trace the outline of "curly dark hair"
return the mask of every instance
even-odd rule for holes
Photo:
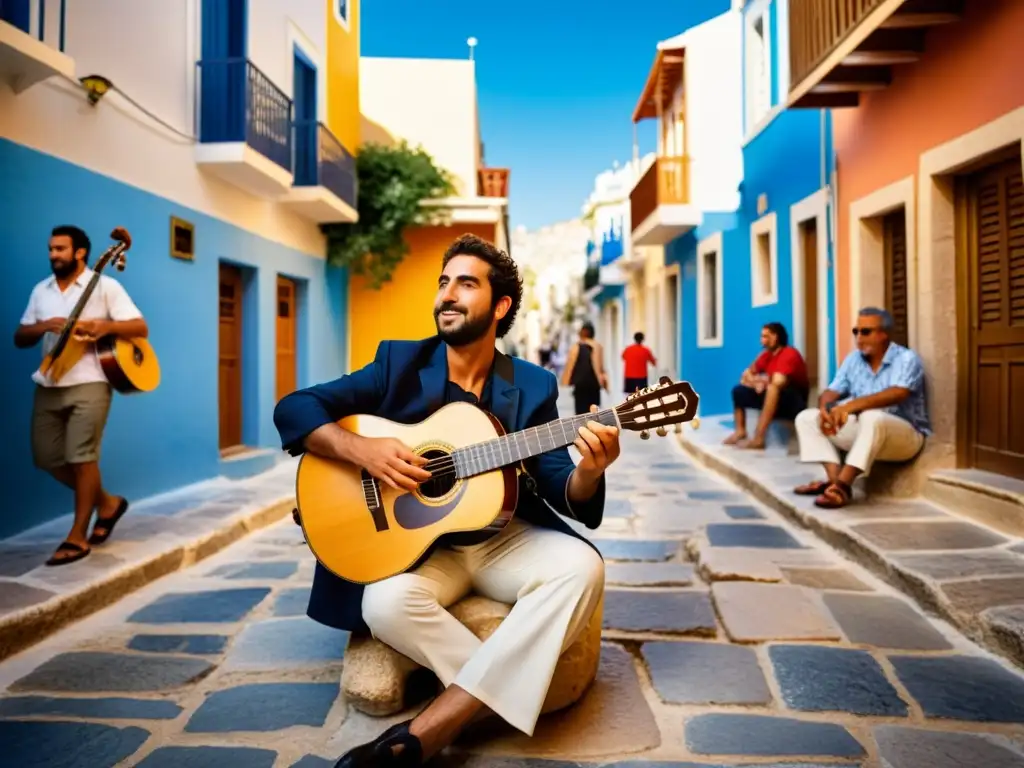
[[[504,317],[498,322],[496,333],[497,338],[503,338],[511,329],[521,304],[523,292],[523,281],[515,262],[506,252],[499,249],[493,244],[484,239],[472,234],[464,234],[455,240],[445,252],[442,262],[442,271],[453,257],[460,255],[476,256],[490,266],[488,277],[492,292],[492,310],[496,305],[499,299],[506,296],[511,299],[511,307]]]

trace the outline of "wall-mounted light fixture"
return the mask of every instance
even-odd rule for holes
[[[80,78],[80,82],[85,90],[90,103],[94,106],[113,86],[110,80],[100,75],[88,75]]]

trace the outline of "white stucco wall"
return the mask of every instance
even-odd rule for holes
[[[66,53],[74,59],[78,75],[99,74],[107,77],[129,96],[178,132],[171,131],[155,122],[116,93],[110,93],[95,107],[90,106],[77,86],[54,77],[17,95],[0,84],[0,136],[164,197],[306,253],[323,256],[325,244],[317,226],[270,201],[259,199],[199,169],[194,160],[194,89],[196,62],[200,55],[200,0],[154,3],[131,0],[67,2]],[[321,61],[325,59],[326,10],[322,0],[289,0],[287,8],[276,0],[249,0],[249,56],[289,97],[292,92],[292,41],[297,39]],[[47,0],[47,42],[56,46],[59,0]]]
[[[379,126],[394,140],[406,139],[412,147],[422,146],[433,158],[436,163],[454,174],[458,196],[476,196],[480,132],[478,125],[475,63],[469,60],[360,57],[360,107],[364,119]],[[372,127],[364,131],[364,139],[369,140],[375,131]]]
[[[687,133],[691,191],[694,203],[706,212],[735,210],[740,204],[739,185],[743,177],[742,143],[743,139],[742,40],[740,12],[731,10],[686,32],[685,79],[688,125]]]

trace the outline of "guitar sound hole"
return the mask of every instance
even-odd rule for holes
[[[429,461],[435,462],[439,465],[431,469],[433,476],[419,487],[419,493],[424,497],[430,499],[441,498],[451,491],[457,479],[455,474],[453,461],[448,453],[440,450],[430,450],[421,455]]]

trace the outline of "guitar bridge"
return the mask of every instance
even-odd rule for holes
[[[363,469],[361,473],[361,479],[365,502],[373,520],[377,532],[387,531],[389,527],[381,496],[379,481]]]

